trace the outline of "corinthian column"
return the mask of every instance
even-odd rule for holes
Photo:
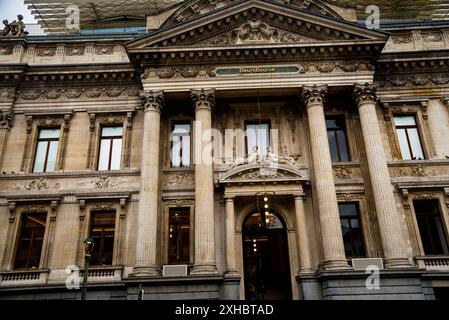
[[[195,143],[194,147],[195,153],[195,263],[191,274],[217,274],[215,258],[214,227],[214,199],[213,176],[213,166],[211,153],[212,149],[211,118],[211,111],[215,104],[215,90],[201,90],[191,90],[191,96],[195,110]]]
[[[324,114],[324,101],[327,90],[327,86],[303,87],[302,97],[307,108],[310,134],[310,139],[313,163],[314,182],[316,190],[322,238],[324,258],[324,268],[328,270],[349,268],[345,255],[343,240],[333,174],[332,164]]]
[[[160,268],[157,262],[157,232],[158,210],[159,163],[160,115],[164,100],[164,95],[163,91],[150,91],[141,93],[145,115],[144,116],[144,124],[142,150],[141,167],[140,198],[139,200],[136,251],[136,264],[133,275],[136,276],[158,276],[160,273]]]
[[[1,164],[3,159],[3,155],[6,142],[7,136],[12,124],[12,122],[14,115],[11,109],[8,111],[0,111],[0,166]]]
[[[385,260],[385,266],[390,268],[397,267],[410,267],[411,265],[406,255],[405,242],[401,235],[401,228],[399,216],[397,211],[389,172],[376,112],[376,90],[375,86],[368,84],[355,86],[355,98],[358,106],[366,153],[370,176],[373,192]]]

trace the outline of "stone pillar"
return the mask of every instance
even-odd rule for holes
[[[299,264],[299,268],[298,273],[309,273],[313,272],[308,239],[307,232],[307,228],[305,219],[304,200],[304,195],[295,196],[295,208],[296,230],[296,234],[298,250]]]
[[[214,222],[214,203],[213,166],[211,153],[212,139],[211,129],[212,121],[211,113],[215,103],[215,90],[202,90],[192,90],[191,95],[192,101],[195,108],[195,137],[194,141],[195,163],[195,260],[194,267],[191,274],[218,274],[215,259]]]
[[[12,124],[12,122],[14,115],[11,109],[8,111],[0,111],[0,167],[2,162],[7,137]]]
[[[324,111],[324,101],[327,90],[327,86],[303,87],[302,97],[307,108],[310,134],[310,140],[313,163],[314,182],[316,190],[322,238],[324,258],[324,269],[328,270],[337,269],[349,269],[345,254],[336,194],[329,144],[327,134]]]
[[[235,237],[235,222],[234,201],[234,197],[228,197],[224,200],[226,200],[226,261],[227,269],[226,276],[231,276],[233,277],[238,276],[236,264]]]
[[[157,232],[159,189],[159,169],[160,115],[164,101],[164,95],[163,91],[150,91],[141,93],[145,115],[144,116],[144,123],[141,164],[141,179],[138,215],[136,251],[136,265],[134,269],[133,276],[158,276],[160,273],[160,267],[157,262]]]
[[[389,268],[411,267],[410,262],[406,255],[405,241],[402,236],[400,218],[396,209],[396,205],[393,193],[393,188],[388,168],[376,111],[376,87],[370,84],[363,85],[355,85],[355,97],[359,111],[362,130],[365,146],[368,165],[375,203],[386,267]]]

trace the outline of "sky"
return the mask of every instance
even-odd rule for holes
[[[31,14],[29,10],[27,9],[27,5],[24,4],[24,0],[0,0],[0,21],[6,19],[10,22],[17,19],[17,14],[22,14],[24,17],[24,23],[38,23]]]

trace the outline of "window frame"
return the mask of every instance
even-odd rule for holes
[[[354,220],[354,217],[356,217],[359,224],[359,227],[361,231],[361,243],[363,248],[364,254],[364,256],[346,256],[347,259],[360,258],[367,258],[368,256],[368,247],[366,241],[366,237],[363,220],[361,214],[361,207],[359,202],[357,201],[339,201],[337,206],[343,205],[347,205],[351,204],[355,206],[357,213],[355,216],[353,215],[348,218],[344,217],[343,219],[339,210],[340,227],[342,228],[341,222],[344,218],[344,220]],[[352,224],[348,224],[350,225],[351,241],[351,250],[354,254],[354,241],[353,237]]]
[[[244,120],[244,124],[245,142],[245,152],[246,160],[252,151],[248,150],[248,145],[247,126],[250,125],[268,125],[268,146],[269,148],[273,148],[272,143],[271,131],[272,127],[271,120],[263,119],[261,121],[251,120]],[[277,150],[272,150],[272,152],[277,154]]]
[[[96,214],[113,213],[114,215],[114,223],[113,242],[113,246],[111,254],[111,264],[95,264],[91,262],[92,267],[107,267],[114,266],[116,259],[115,259],[117,252],[117,233],[118,229],[117,212],[116,208],[106,208],[104,209],[94,209],[90,210],[89,218],[89,222],[87,226],[87,236],[92,237],[93,220]],[[98,260],[101,261],[102,254],[100,252],[99,255]],[[102,235],[101,241],[104,242],[104,236]],[[94,245],[94,250],[96,249]]]
[[[118,125],[100,125],[99,134],[98,148],[96,164],[96,170],[100,171],[104,171],[121,170],[123,165],[122,163],[124,148],[124,138],[125,130],[123,124],[122,126]],[[120,160],[119,159],[120,164],[120,168],[118,169],[111,169],[112,161],[113,148],[113,144],[114,140],[118,140],[118,137],[120,137],[121,141]],[[100,169],[101,146],[103,141],[104,140],[109,140],[110,142],[108,162],[108,169]],[[106,128],[119,128],[121,127],[122,128],[122,132],[121,136],[106,136],[105,138],[103,135],[103,129]]]
[[[90,130],[89,137],[88,152],[85,166],[88,170],[97,171],[98,169],[98,163],[100,148],[100,141],[103,127],[116,127],[121,126],[123,127],[122,138],[122,144],[120,164],[120,170],[130,169],[131,165],[131,148],[133,136],[133,120],[134,112],[118,112],[116,113],[89,113],[89,119],[90,123],[89,130]]]
[[[415,209],[415,201],[433,201],[437,203],[436,204],[440,218],[442,230],[444,234],[445,239],[446,243],[449,249],[449,230],[448,219],[446,216],[447,212],[443,209],[442,202],[441,198],[437,196],[432,198],[427,199],[423,199],[419,197],[415,197],[411,202],[411,207],[413,211],[413,216],[415,231],[415,236],[418,241],[419,255],[423,257],[436,257],[447,256],[443,254],[426,254],[422,240],[421,232],[419,226],[418,220],[418,216]]]
[[[341,120],[341,121],[344,125],[345,126],[341,129],[342,133],[343,131],[347,152],[347,156],[348,160],[341,160],[341,155],[339,139],[337,134],[335,134],[336,146],[337,151],[338,161],[332,162],[332,164],[336,164],[341,163],[350,162],[354,161],[351,153],[351,149],[349,141],[348,131],[347,116],[344,114],[326,114],[325,117],[325,121],[334,119]],[[337,132],[340,131],[340,130],[330,129],[328,127],[326,122],[326,128],[327,138],[328,136],[329,131]],[[330,141],[329,143],[329,151],[331,155],[331,161],[332,159],[332,155],[330,145]],[[329,142],[329,137],[328,140]]]
[[[183,169],[192,168],[193,164],[193,128],[192,121],[190,120],[185,120],[179,119],[181,120],[171,120],[169,129],[170,131],[168,137],[169,135],[169,142],[168,144],[169,148],[168,155],[169,168],[174,170],[179,169]],[[190,162],[188,166],[183,165],[182,156],[182,145],[181,145],[180,166],[173,166],[172,158],[173,140],[172,138],[173,136],[174,127],[177,125],[182,125],[187,123],[190,127],[189,135],[190,139],[190,147],[189,162]]]
[[[32,168],[32,173],[44,173],[53,172],[57,171],[58,163],[58,159],[59,151],[61,147],[61,127],[54,126],[56,127],[37,127],[37,133],[36,142],[34,147],[33,160],[31,170]],[[43,171],[41,172],[36,172],[35,169],[37,153],[38,148],[40,142],[47,142]],[[51,142],[54,142],[57,141],[58,145],[56,152],[55,159],[55,166],[53,171],[47,171],[49,150]],[[40,135],[43,130],[59,130],[59,134],[58,138],[40,138]]]
[[[393,113],[393,127],[398,147],[398,154],[402,160],[408,161],[425,160],[427,159],[426,150],[424,142],[422,137],[423,137],[420,126],[420,124],[417,118],[417,113],[413,113],[401,114]],[[418,134],[419,142],[420,146],[424,159],[414,159],[413,155],[413,151],[408,132],[409,129],[416,129]],[[401,144],[398,133],[398,129],[405,130],[407,141],[407,145],[412,159],[404,159],[401,148]],[[414,119],[415,125],[396,125],[396,117],[413,117]]]
[[[9,259],[11,259],[9,264],[12,270],[19,270],[17,271],[26,270],[38,270],[42,269],[46,259],[45,258],[49,249],[47,242],[49,230],[50,216],[49,212],[46,210],[39,210],[32,209],[28,210],[19,210],[17,213],[17,218],[19,219],[19,223],[17,225],[15,235],[16,233],[14,244],[12,250],[12,254]],[[45,224],[43,236],[42,241],[42,246],[40,250],[40,254],[38,266],[37,268],[16,268],[17,260],[17,256],[20,249],[20,245],[22,233],[22,229],[24,221],[24,216],[29,215],[35,213],[46,214],[45,220]]]

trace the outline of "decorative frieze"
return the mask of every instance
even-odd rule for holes
[[[114,46],[110,45],[111,46],[96,46],[95,49],[95,54],[98,55],[110,55],[114,53]]]
[[[68,56],[81,56],[85,54],[85,46],[66,46],[65,49],[65,55]]]
[[[12,55],[13,53],[13,46],[3,46],[1,47],[0,48],[0,56],[3,55]]]
[[[36,55],[39,57],[51,57],[56,55],[56,47],[39,47],[37,48],[36,49]]]
[[[378,80],[378,85],[381,87],[386,87],[391,86],[395,87],[418,86],[438,86],[445,85],[449,84],[449,74],[438,74],[418,75],[408,75],[388,77],[383,78]]]
[[[140,78],[149,80],[156,79],[175,79],[198,78],[223,77],[236,76],[249,74],[270,73],[287,73],[287,72],[304,74],[311,73],[331,73],[336,72],[347,73],[351,73],[359,71],[373,71],[375,67],[366,61],[358,60],[342,60],[338,61],[316,61],[285,66],[269,67],[254,66],[254,67],[247,66],[243,67],[236,66],[235,68],[220,68],[212,66],[195,66],[175,67],[147,68]],[[254,72],[246,72],[250,70]]]
[[[3,88],[1,89],[0,90],[0,98],[3,99],[11,99],[15,97],[15,92],[16,92],[15,88]]]
[[[102,97],[116,98],[122,96],[137,97],[140,89],[138,87],[116,86],[106,87],[83,88],[51,89],[27,89],[20,92],[19,97],[23,100],[33,100],[42,99],[46,100],[67,99],[73,100],[74,99],[94,99]]]

